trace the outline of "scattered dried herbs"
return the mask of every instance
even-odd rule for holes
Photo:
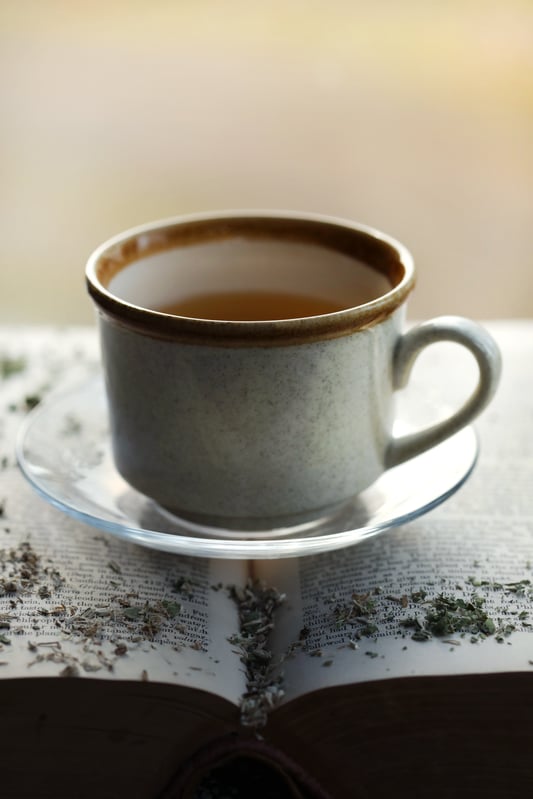
[[[423,641],[431,639],[433,636],[441,638],[457,633],[466,633],[483,636],[493,635],[496,631],[496,626],[493,620],[489,617],[485,607],[485,599],[474,594],[470,599],[459,598],[440,594],[430,600],[423,599],[427,606],[423,617],[409,617],[401,621],[401,626],[414,628],[413,640]]]
[[[44,581],[50,579],[51,571],[47,567],[43,567],[39,558],[29,542],[23,542],[17,547],[0,550],[0,597],[6,594],[16,594],[20,592],[29,591],[42,587]]]
[[[376,594],[369,592],[363,594],[353,592],[349,602],[342,605],[337,604],[333,611],[334,622],[337,629],[349,625],[355,628],[353,634],[358,639],[363,636],[370,637],[376,633],[378,628],[370,618],[376,614],[376,607],[375,600],[371,597]]]
[[[245,586],[228,586],[229,594],[238,607],[239,619],[239,632],[229,638],[230,643],[237,647],[240,658],[246,669],[247,689],[242,698],[240,708],[242,724],[257,730],[265,726],[269,712],[283,699],[282,677],[275,673],[275,666],[268,642],[269,634],[273,628],[275,613],[286,598],[274,588],[268,587],[258,580],[249,580]]]
[[[433,595],[423,588],[399,595],[383,595],[375,589],[364,592],[353,592],[348,602],[336,603],[329,616],[332,626],[337,630],[350,628],[350,640],[390,634],[396,623],[401,631],[412,630],[411,636],[414,641],[423,642],[436,638],[446,640],[454,646],[460,643],[448,638],[453,635],[470,636],[470,641],[477,643],[492,635],[500,643],[517,629],[517,623],[524,629],[530,626],[528,610],[512,610],[506,598],[523,598],[533,601],[533,586],[529,579],[506,582],[469,577],[464,586],[454,585],[459,595],[446,594],[442,592]],[[313,647],[320,636],[320,631],[313,637],[311,630],[307,630],[308,645],[303,649],[311,656],[317,654]],[[503,595],[499,608],[488,602],[488,597],[495,592],[499,592]],[[333,604],[332,600],[323,599],[325,605]],[[327,621],[327,616],[318,613],[318,617]],[[513,616],[512,621],[505,616]]]
[[[188,577],[180,576],[175,582],[172,590],[176,593],[178,593],[187,598],[192,598],[196,584],[194,580]],[[211,586],[213,590],[217,590],[222,587],[221,583],[218,587]]]
[[[114,662],[101,651],[103,641],[117,642],[112,654],[115,658],[124,656],[128,650],[126,642],[120,639],[126,637],[133,643],[153,642],[160,633],[175,631],[185,634],[185,627],[178,621],[183,605],[173,598],[163,598],[153,601],[140,602],[137,593],[124,590],[93,606],[83,607],[74,604],[76,595],[66,589],[66,581],[58,571],[40,558],[29,542],[24,542],[17,546],[0,550],[0,605],[0,631],[0,646],[9,645],[12,635],[24,632],[18,614],[29,621],[23,622],[36,632],[40,631],[39,619],[50,619],[60,638],[53,641],[27,645],[36,656],[29,665],[41,662],[53,662],[64,666],[62,676],[73,676],[76,670],[88,672],[104,668],[112,670]],[[81,647],[80,655],[64,652],[60,643],[67,640]],[[39,607],[26,601],[31,595],[43,602]],[[204,641],[191,643],[191,649],[205,649]],[[111,571],[122,574],[119,564],[110,561]],[[51,647],[51,651],[43,651],[42,646]]]
[[[0,376],[4,379],[24,371],[26,367],[26,359],[22,357],[13,357],[2,355],[4,356],[0,356]]]
[[[25,409],[29,411],[34,409],[37,405],[41,403],[43,397],[39,394],[29,394],[31,395],[26,395],[24,399],[24,403]]]

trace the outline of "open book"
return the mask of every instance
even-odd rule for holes
[[[533,322],[492,324],[503,354],[505,375],[495,400],[478,424],[482,456],[471,478],[455,496],[426,516],[351,548],[305,558],[254,562],[194,559],[152,551],[122,541],[68,517],[39,498],[22,477],[13,458],[13,441],[22,417],[75,366],[91,372],[97,362],[95,332],[5,329],[0,336],[0,625],[1,786],[5,797],[194,797],[206,770],[240,752],[274,764],[295,796],[519,796],[529,789],[533,776],[533,360]],[[436,374],[452,375],[454,368],[436,351],[421,368],[421,382]]]

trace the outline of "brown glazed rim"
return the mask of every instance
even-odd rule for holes
[[[342,219],[313,214],[285,212],[269,212],[226,211],[222,212],[183,216],[151,223],[131,229],[105,242],[90,256],[86,269],[87,288],[99,311],[110,322],[153,338],[223,346],[231,345],[264,346],[297,344],[310,341],[340,337],[375,325],[389,316],[404,302],[414,285],[414,266],[412,256],[404,246],[392,238],[370,227]],[[111,293],[107,287],[116,274],[133,262],[162,251],[239,237],[238,238],[272,239],[315,244],[353,257],[371,266],[388,278],[392,288],[386,294],[365,304],[329,314],[305,318],[269,321],[220,321],[174,316],[128,303]]]

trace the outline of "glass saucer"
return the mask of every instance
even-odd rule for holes
[[[423,454],[386,472],[371,486],[346,504],[335,514],[309,527],[274,531],[261,538],[246,538],[228,530],[214,530],[180,520],[159,508],[153,501],[131,488],[118,473],[113,462],[108,431],[106,396],[102,377],[98,376],[64,394],[51,397],[29,415],[20,430],[17,442],[17,458],[23,473],[38,493],[53,505],[72,516],[130,542],[167,552],[192,556],[233,559],[261,559],[303,556],[354,545],[372,536],[416,518],[449,498],[467,479],[477,461],[478,441],[474,428],[467,427],[443,443]],[[415,426],[396,423],[395,434],[412,430]],[[411,415],[422,423],[425,414],[417,410]]]

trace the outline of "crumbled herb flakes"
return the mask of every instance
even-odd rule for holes
[[[368,593],[363,594],[353,593],[350,602],[344,605],[337,605],[334,610],[334,614],[337,628],[343,626],[349,623],[368,625],[368,618],[375,612],[375,603]]]
[[[181,594],[184,597],[189,599],[193,597],[195,588],[197,584],[196,581],[188,577],[180,576],[174,583],[173,592]],[[212,585],[213,590],[217,590],[223,586],[220,584],[217,589]]]
[[[228,590],[231,597],[237,605],[239,613],[239,632],[229,638],[229,642],[235,646],[246,669],[247,689],[242,698],[240,707],[242,724],[257,729],[265,726],[268,714],[281,700],[284,694],[281,675],[275,675],[272,654],[268,645],[268,639],[273,626],[275,613],[286,598],[274,588],[267,587],[260,581],[249,580],[245,587],[230,586]]]
[[[59,672],[59,676],[78,677],[82,671],[86,673],[93,673],[103,669],[113,672],[113,661],[106,656],[101,649],[96,648],[87,643],[83,646],[78,654],[67,653],[63,649],[60,641],[29,644],[29,649],[35,655],[33,659],[27,666],[31,667],[42,662],[54,663],[65,667]]]
[[[34,409],[37,405],[41,403],[43,397],[39,394],[35,393],[34,394],[26,395],[24,399],[24,403],[25,409],[29,411]]]
[[[12,357],[4,355],[0,355],[0,378],[5,379],[15,374],[22,373],[25,369],[27,364],[25,358],[21,357]]]
[[[16,594],[41,588],[49,576],[49,569],[43,567],[39,558],[29,542],[23,542],[17,547],[0,550],[0,598],[6,594]]]
[[[353,592],[348,603],[342,604],[337,604],[333,610],[333,618],[336,629],[340,629],[350,625],[352,629],[352,634],[357,640],[363,636],[370,637],[376,633],[378,628],[371,618],[376,614],[376,603],[374,598],[378,592],[373,590],[372,592],[361,593]]]
[[[419,641],[428,640],[434,636],[441,638],[456,633],[466,633],[483,636],[493,635],[497,629],[493,620],[489,617],[485,607],[485,599],[474,594],[470,599],[457,598],[440,594],[430,600],[424,600],[426,606],[424,615],[404,619],[400,622],[402,626],[414,628],[412,638]]]
[[[114,597],[107,603],[94,607],[85,608],[71,613],[65,608],[63,613],[62,628],[72,635],[99,641],[112,637],[124,626],[123,632],[127,632],[134,638],[139,635],[144,641],[154,641],[159,633],[163,631],[166,627],[174,625],[174,620],[179,614],[181,610],[180,604],[170,600],[160,600],[134,605],[130,604],[132,598],[119,596]]]
[[[186,634],[186,629],[179,619],[183,605],[173,596],[143,602],[137,593],[123,589],[108,597],[102,602],[91,606],[79,607],[76,591],[70,590],[60,572],[40,557],[29,542],[24,542],[18,546],[0,550],[0,647],[9,645],[12,635],[33,631],[42,634],[39,620],[48,619],[46,630],[52,628],[59,637],[45,645],[53,647],[53,653],[39,649],[43,643],[28,646],[37,655],[31,662],[56,662],[71,670],[75,667],[83,672],[112,667],[112,659],[106,658],[100,650],[103,642],[115,643],[114,658],[125,656],[129,642],[139,644],[157,641],[158,637],[175,633]],[[74,656],[70,650],[68,656],[61,648],[61,643],[67,641],[82,647],[83,657]],[[111,572],[123,575],[120,566],[113,561],[109,563]],[[190,648],[204,649],[205,645],[203,641],[194,642]]]
[[[140,626],[141,631],[148,640],[152,640],[167,622],[175,618],[181,612],[181,604],[167,600],[159,600],[151,603],[147,602],[140,606],[129,606],[122,609],[123,618],[127,622],[138,622]]]
[[[363,636],[373,638],[393,634],[404,636],[408,633],[414,641],[423,642],[434,639],[445,639],[452,635],[470,636],[469,641],[477,643],[493,635],[496,641],[502,642],[518,628],[525,629],[530,626],[528,610],[515,608],[512,602],[522,599],[533,600],[533,589],[531,581],[527,579],[513,582],[501,582],[470,577],[463,586],[455,584],[455,592],[434,594],[423,588],[397,595],[378,595],[375,590],[352,593],[349,601],[342,604],[337,603],[329,614],[329,622],[337,630],[346,629],[350,635],[349,640],[360,640]],[[315,654],[313,648],[320,637],[320,631],[313,636],[308,630],[306,651],[311,655]]]

